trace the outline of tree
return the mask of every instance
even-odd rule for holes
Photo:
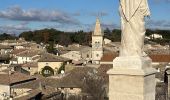
[[[104,31],[105,34],[111,34],[111,32],[109,28],[106,28]]]
[[[55,53],[53,52],[57,49],[54,48],[54,42],[53,41],[49,41],[49,45],[47,46],[46,47],[48,53]]]
[[[50,33],[46,32],[42,35],[44,35],[44,42],[47,43],[49,39],[49,34]]]
[[[19,37],[21,37],[25,39],[27,41],[32,41],[34,36],[32,31],[27,31],[29,32],[24,32],[19,35]]]
[[[105,94],[106,92],[105,83],[104,79],[100,76],[97,75],[97,71],[95,69],[91,72],[86,73],[88,74],[84,77],[83,87],[82,85],[83,89],[82,88],[83,92],[90,94],[92,96],[93,100],[104,100],[104,98],[106,94]]]
[[[72,43],[71,39],[69,35],[65,33],[63,33],[59,35],[59,41],[58,42],[59,44],[67,46]]]
[[[37,30],[33,31],[23,32],[18,36],[21,37],[25,38],[25,40],[30,41],[35,41],[37,43],[48,43],[50,41],[54,41],[54,43],[58,43],[62,45],[66,45],[65,46],[69,45],[73,43],[77,43],[85,45],[89,45],[89,43],[91,40],[91,32],[77,31],[79,32],[65,32],[54,29],[43,29],[41,30]]]
[[[150,29],[146,29],[146,36],[150,36],[150,35],[154,34],[154,31]]]
[[[2,33],[4,34],[0,34],[0,40],[10,40],[17,39],[17,37],[10,35],[12,34]]]
[[[113,29],[115,30],[112,30],[112,32],[109,32],[109,30],[104,31],[106,32],[106,34],[105,32],[104,37],[113,41],[114,42],[119,42],[121,39],[121,30],[117,29]]]

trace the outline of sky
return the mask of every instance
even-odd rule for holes
[[[106,28],[114,29],[116,28],[120,28],[120,19],[118,10],[119,4],[119,0],[1,0],[0,7],[0,33],[1,33],[5,32],[11,34],[18,34],[24,31],[31,31],[39,29],[48,28],[53,28],[64,31],[76,31],[81,30],[88,31],[92,31],[94,28],[96,17],[100,18],[103,29]],[[151,17],[146,19],[146,26],[147,28],[158,29],[170,29],[170,0],[148,0],[150,9],[151,11]]]

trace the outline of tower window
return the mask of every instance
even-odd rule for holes
[[[96,54],[97,57],[99,57],[99,54]]]

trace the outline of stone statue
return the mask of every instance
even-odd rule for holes
[[[144,42],[145,32],[145,20],[144,22],[145,16],[150,16],[150,12],[147,0],[120,0],[120,5],[119,9],[121,18],[121,26],[122,32],[121,41],[120,56],[143,56],[144,52],[143,51]]]

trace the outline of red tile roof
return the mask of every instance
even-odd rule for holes
[[[163,55],[160,54],[158,55],[149,55],[149,56],[152,60],[152,62],[170,62],[170,55],[168,55],[162,54]],[[112,62],[114,58],[115,59],[117,56],[118,58],[118,54],[108,53],[106,55],[105,53],[101,59],[101,62]]]
[[[11,53],[11,54],[15,54],[15,55],[22,52],[26,51],[28,49],[14,49]]]
[[[152,60],[154,62],[170,62],[170,55],[149,55],[149,56]]]
[[[113,69],[113,65],[110,65],[106,64],[108,65],[103,64],[97,69],[98,71],[98,76],[99,74],[102,78],[103,76],[103,78],[107,84],[109,80],[109,74],[108,76],[107,71],[111,69],[112,67]]]
[[[106,55],[105,53],[101,59],[101,62],[110,62],[114,60],[112,59],[115,59],[118,55],[119,54],[107,53]]]
[[[18,82],[22,82],[31,80],[35,80],[36,78],[30,76],[17,72],[11,71],[11,73],[9,76],[9,72],[10,71],[6,70],[0,73],[0,84],[8,85],[12,85],[18,83]]]
[[[29,67],[38,68],[38,63],[36,62],[28,62],[30,63],[23,64],[22,67]]]

